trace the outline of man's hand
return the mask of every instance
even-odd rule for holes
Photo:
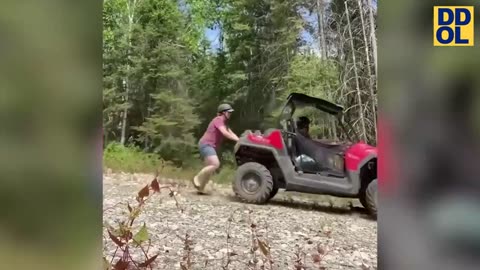
[[[222,127],[219,127],[220,132],[226,137],[231,140],[237,142],[239,139],[237,135],[231,131],[228,127],[228,129],[224,126],[220,126]]]

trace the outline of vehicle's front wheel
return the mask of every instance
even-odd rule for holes
[[[377,179],[374,179],[374,180],[370,182],[365,190],[360,196],[360,201],[362,204],[372,216],[376,217],[377,215],[378,200],[377,189],[378,191]]]
[[[250,203],[262,204],[267,202],[271,197],[274,185],[273,182],[273,178],[270,172],[266,167],[261,164],[254,162],[248,162],[238,167],[233,185],[233,189],[234,193],[244,201]]]

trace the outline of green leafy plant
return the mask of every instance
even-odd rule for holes
[[[172,185],[160,185],[158,181],[158,174],[153,180],[139,191],[136,197],[137,204],[134,207],[127,203],[128,214],[127,218],[118,222],[116,227],[106,225],[107,234],[110,240],[116,247],[110,261],[104,256],[104,270],[147,269],[153,269],[152,266],[159,254],[148,256],[148,251],[151,245],[151,241],[147,226],[144,222],[139,230],[134,234],[133,230],[135,222],[140,215],[147,201],[155,194],[159,193],[164,189],[169,190],[169,196],[174,198],[178,208],[179,204],[175,197],[176,193]],[[143,261],[138,261],[133,258],[131,254],[134,249],[139,249],[143,255]],[[119,258],[115,261],[118,252],[122,252]]]

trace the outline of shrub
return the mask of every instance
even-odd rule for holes
[[[108,168],[116,171],[120,171],[132,173],[137,172],[154,172],[161,166],[163,162],[159,156],[155,154],[147,153],[143,152],[140,148],[133,146],[124,146],[118,143],[113,142],[113,143],[108,144],[104,151],[103,160],[104,164],[104,168]]]

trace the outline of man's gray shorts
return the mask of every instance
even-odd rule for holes
[[[199,146],[200,156],[203,158],[205,158],[209,156],[212,156],[217,155],[215,148],[210,145],[206,144],[202,144],[200,145]]]

